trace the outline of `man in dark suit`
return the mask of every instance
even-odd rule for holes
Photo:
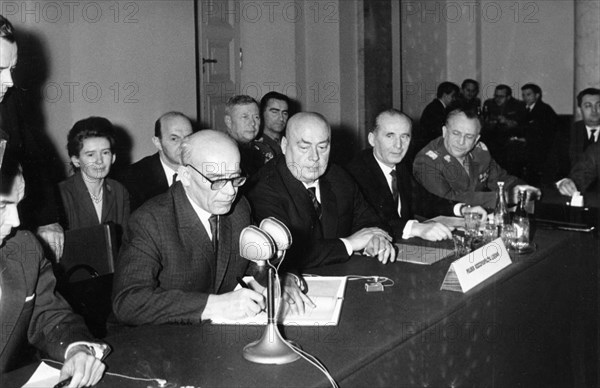
[[[552,166],[556,170],[556,164],[549,163],[551,159],[557,153],[553,151],[553,146],[558,136],[559,126],[558,118],[551,106],[542,101],[542,90],[538,85],[531,83],[527,83],[521,87],[523,101],[526,103],[526,110],[525,119],[523,124],[527,155],[527,179],[532,184],[541,184],[543,177],[550,182],[555,180],[553,173],[547,169]]]
[[[53,359],[64,362],[60,375],[61,380],[72,376],[70,387],[82,387],[96,384],[102,376],[105,366],[101,360],[107,351],[107,346],[99,343],[89,342],[92,338],[81,317],[75,315],[66,302],[55,290],[56,281],[49,261],[45,259],[41,246],[33,235],[26,231],[14,231],[20,224],[17,206],[24,196],[25,184],[20,168],[15,158],[7,155],[3,160],[0,175],[0,326],[2,330],[0,337],[0,385],[4,386],[2,380],[3,374],[34,360],[31,344]]]
[[[600,143],[596,143],[589,146],[571,170],[568,177],[562,179],[557,183],[557,187],[562,195],[571,196],[577,192],[584,193],[590,189],[596,183],[596,196],[600,195],[600,187],[597,183],[600,179]]]
[[[380,227],[385,227],[364,199],[357,185],[347,173],[336,165],[329,165],[331,130],[324,117],[316,113],[303,112],[295,115],[288,121],[286,135],[282,139],[282,149],[284,154],[270,161],[259,171],[256,182],[248,194],[257,220],[272,216],[282,221],[292,232],[293,243],[282,265],[299,270],[348,260],[353,252],[361,252],[378,257],[384,263],[395,258],[390,235]]]
[[[36,232],[57,260],[62,256],[64,241],[64,232],[59,223],[60,201],[55,192],[55,184],[61,179],[55,170],[60,169],[61,164],[52,152],[48,141],[44,141],[44,136],[37,131],[32,123],[31,113],[29,109],[26,94],[23,89],[14,87],[12,75],[16,67],[18,56],[18,49],[12,24],[0,14],[0,127],[9,137],[8,147],[19,161],[23,169],[23,173],[29,183],[27,195],[21,206],[21,217],[25,227]]]
[[[424,205],[430,213],[426,216],[435,216],[441,214],[455,215],[460,216],[465,204],[458,203],[437,197],[433,195],[425,195],[425,190],[419,190],[418,184],[413,181],[410,167],[402,162],[411,141],[412,123],[409,117],[397,110],[392,109],[381,112],[376,118],[374,128],[368,135],[369,144],[373,147],[362,151],[347,167],[348,172],[354,177],[366,199],[375,210],[381,220],[391,225],[395,239],[417,237],[433,241],[451,238],[451,230],[439,223],[420,223],[414,219],[416,204]],[[487,214],[483,208],[473,209],[486,217]]]
[[[148,156],[129,166],[118,178],[126,187],[130,194],[132,211],[136,209],[149,199],[166,191],[177,180],[177,171],[180,165],[180,147],[182,140],[193,132],[191,120],[181,112],[168,112],[161,116],[155,123],[154,136],[151,141],[159,151],[155,154]]]
[[[250,262],[240,256],[239,236],[242,229],[251,224],[249,204],[243,196],[237,196],[239,187],[247,180],[240,172],[240,155],[236,144],[226,133],[210,130],[203,130],[185,138],[181,146],[181,165],[178,170],[180,180],[165,193],[150,200],[135,212],[131,217],[115,273],[113,292],[113,310],[118,320],[126,324],[195,323],[217,317],[236,319],[258,314],[265,306],[263,295],[251,289],[234,290],[238,278],[246,273]]]
[[[571,166],[574,166],[590,144],[597,143],[600,135],[600,89],[592,88],[587,88],[580,92],[577,97],[577,102],[583,119],[575,123],[571,133],[569,151],[569,155]]]
[[[422,113],[420,120],[420,126],[421,126],[418,138],[420,142],[419,149],[442,134],[442,127],[444,124],[448,110],[458,98],[459,90],[459,86],[451,82],[443,82],[438,85],[436,98],[426,106]]]

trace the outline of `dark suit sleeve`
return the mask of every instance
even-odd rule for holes
[[[291,231],[293,238],[292,247],[288,250],[285,260],[282,264],[282,270],[291,271],[299,271],[308,268],[347,261],[349,256],[342,241],[338,238],[318,239],[314,238],[314,230],[298,225],[299,220],[293,220],[290,212],[296,210],[296,204],[288,203],[286,198],[282,198],[286,194],[279,193],[274,190],[262,180],[259,180],[248,195],[253,209],[255,219],[259,222],[268,217],[275,217],[284,223]]]
[[[130,220],[126,232],[126,239],[120,252],[114,279],[113,294],[113,311],[118,320],[122,323],[136,325],[144,324],[183,323],[199,323],[209,295],[205,293],[162,288],[158,280],[159,273],[162,269],[161,255],[174,254],[168,251],[168,245],[163,242],[159,226],[160,222],[153,215],[145,212],[136,212]]]
[[[585,192],[590,185],[600,178],[599,176],[600,172],[600,143],[589,146],[579,160],[573,167],[568,177],[573,180],[580,192]]]
[[[31,236],[32,243],[27,247],[32,250],[27,252],[25,261],[36,260],[35,264],[27,262],[23,266],[35,265],[39,267],[39,274],[35,290],[36,296],[34,308],[28,331],[28,339],[31,344],[45,352],[52,358],[58,360],[64,360],[64,354],[69,344],[78,341],[89,341],[93,339],[81,317],[75,314],[65,300],[55,292],[56,281],[49,261],[45,259],[37,241]]]

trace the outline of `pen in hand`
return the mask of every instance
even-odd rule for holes
[[[240,277],[238,275],[237,280],[238,284],[243,288],[250,289],[249,285]]]
[[[57,383],[54,387],[55,388],[62,388],[66,386],[71,383],[72,377],[69,377]]]

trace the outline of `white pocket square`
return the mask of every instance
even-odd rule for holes
[[[31,295],[26,297],[25,300],[25,302],[28,302],[34,299],[35,297],[35,293]]]

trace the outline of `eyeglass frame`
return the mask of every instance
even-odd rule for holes
[[[217,191],[221,189],[226,186],[229,181],[234,188],[240,187],[246,183],[247,177],[243,175],[231,178],[221,178],[213,180],[209,178],[198,170],[198,169],[191,164],[186,164],[185,167],[190,167],[199,174],[211,184],[210,188],[214,191]],[[234,182],[238,179],[238,183]]]

